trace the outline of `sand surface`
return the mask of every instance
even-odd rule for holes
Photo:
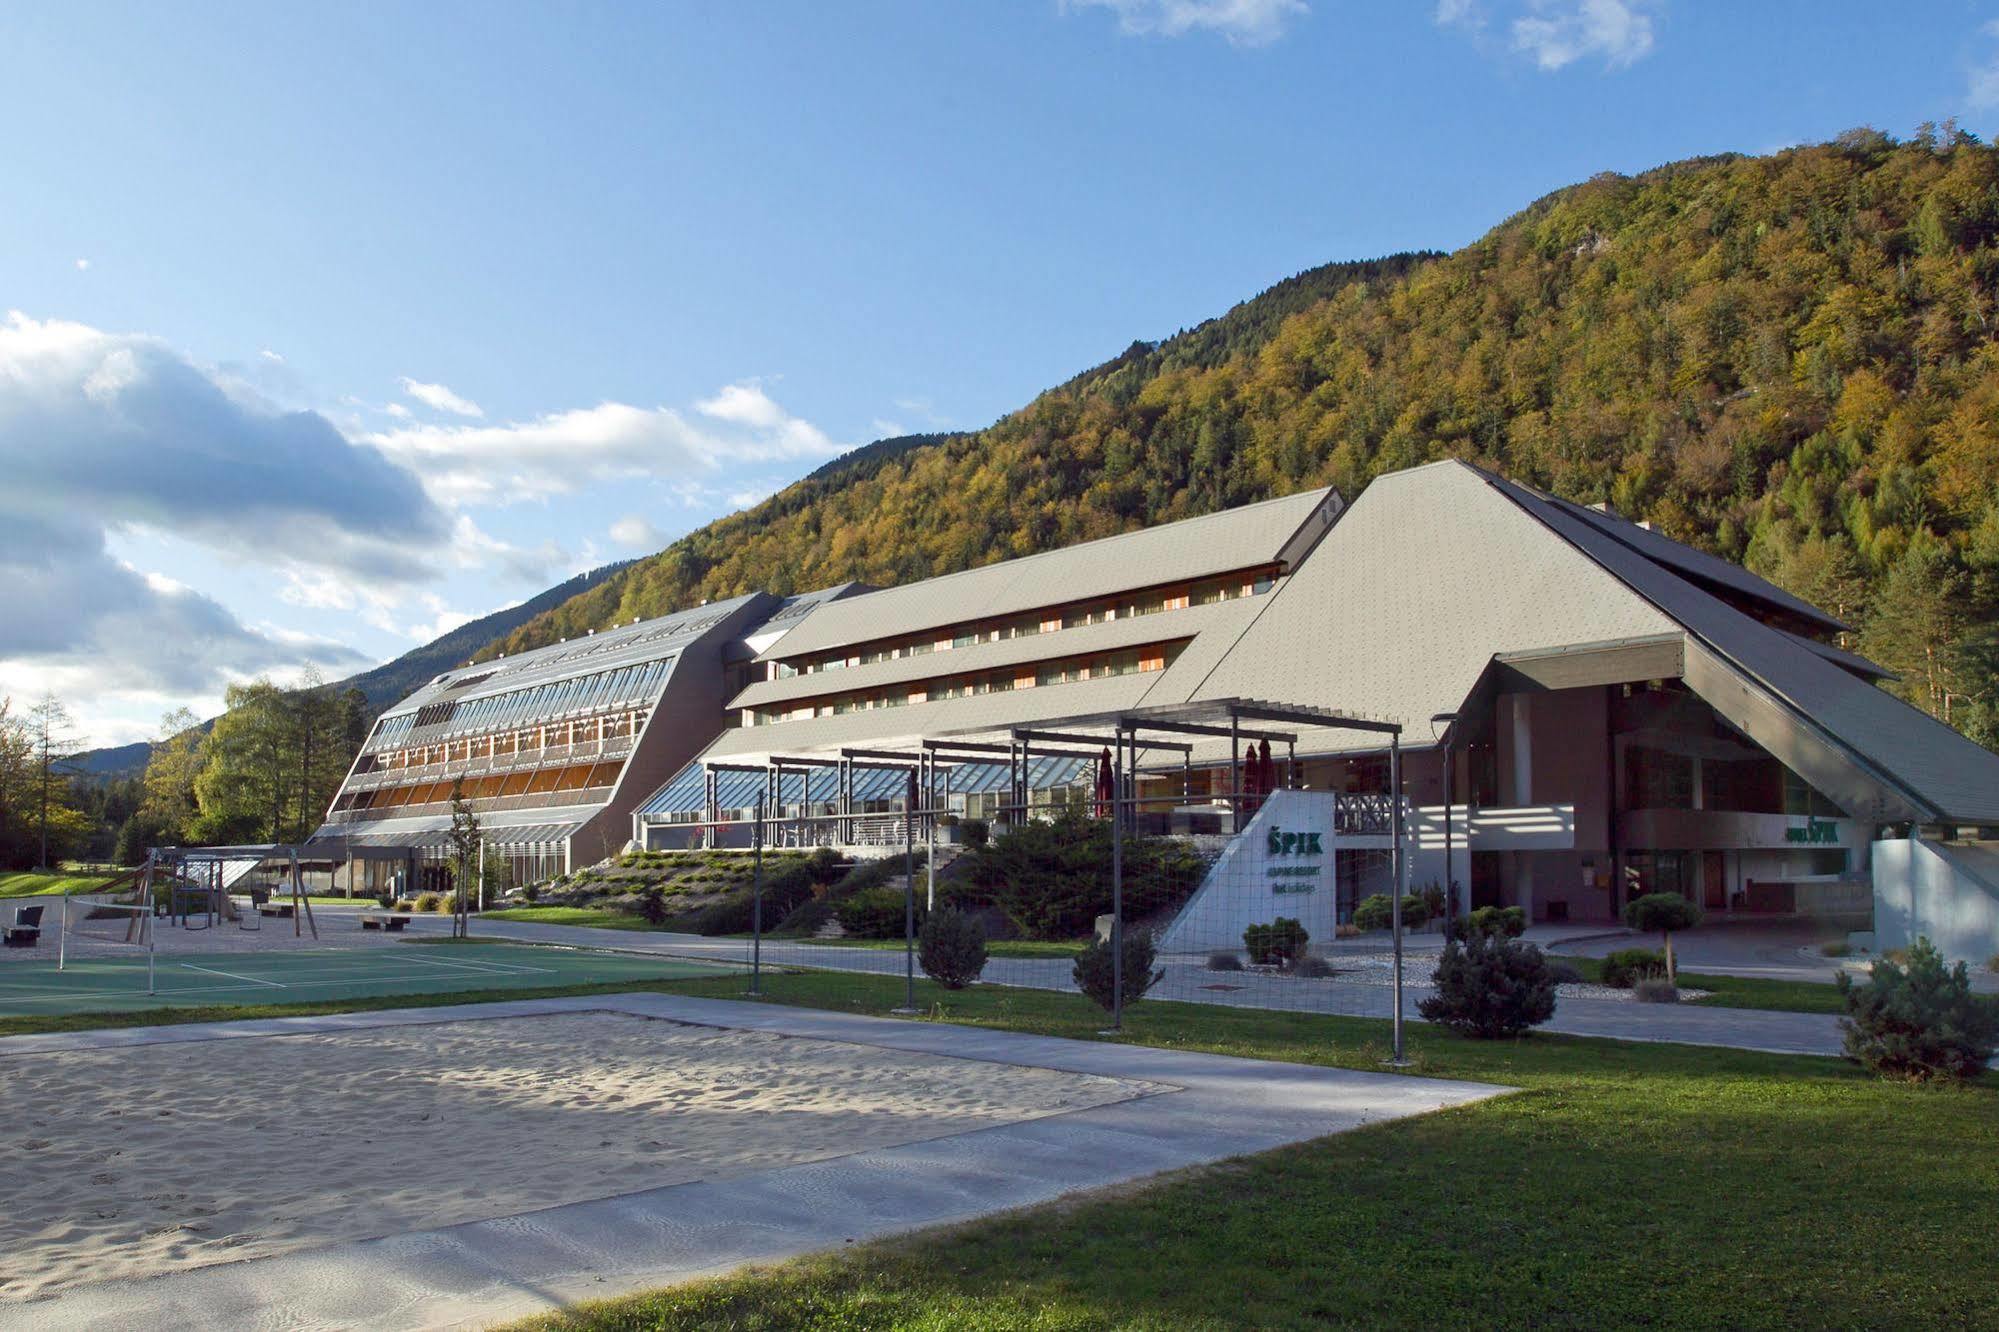
[[[705,1178],[796,1164],[1107,1104],[1155,1090],[1140,1083],[602,1013],[453,1022],[411,1027],[0,1057],[0,1307],[75,1286],[499,1216]]]

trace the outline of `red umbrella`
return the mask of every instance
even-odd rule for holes
[[[1266,796],[1277,788],[1277,777],[1276,768],[1268,739],[1261,743],[1261,754],[1259,762],[1259,794]]]
[[[1105,747],[1100,751],[1095,787],[1095,818],[1109,818],[1115,788],[1110,751]]]

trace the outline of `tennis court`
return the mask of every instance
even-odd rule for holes
[[[566,948],[481,942],[475,943],[412,943],[383,948],[295,952],[160,955],[155,962],[154,993],[148,995],[145,957],[75,958],[60,972],[54,959],[0,967],[0,1016],[38,1016],[214,1005],[246,1006],[502,989],[530,989],[600,983],[654,981],[710,976],[736,968],[727,965]]]

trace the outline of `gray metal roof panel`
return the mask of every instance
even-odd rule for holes
[[[1697,580],[1703,580],[1834,631],[1851,628],[1837,618],[1739,566],[1612,513],[1563,500],[1518,483],[1509,483],[1654,561]]]
[[[1802,723],[1812,726],[1947,820],[1969,823],[1999,822],[1999,757],[1929,715],[1860,678],[1797,639],[1761,623],[1539,497],[1498,478],[1487,478],[1493,488],[1509,496],[1691,632],[1747,677],[1793,708]]]
[[[1013,559],[848,598],[825,605],[763,655],[789,657],[1085,599],[1270,563],[1333,493],[1323,488],[1177,522]]]
[[[1655,636],[1678,628],[1668,617],[1487,485],[1482,473],[1459,462],[1444,462],[1378,477],[1353,502],[1344,518],[1286,580],[1223,658],[1199,680],[1180,680],[1180,698],[1157,689],[1147,704],[1234,697],[1271,699],[1400,723],[1411,744],[1430,739],[1429,716],[1459,708],[1496,653]],[[1381,748],[1382,739],[1364,732],[1312,732],[1313,752]]]
[[[767,594],[754,593],[612,629],[446,672],[385,711],[384,717],[398,716],[446,698],[464,702],[525,687],[572,678],[681,651],[723,625],[738,609]]]

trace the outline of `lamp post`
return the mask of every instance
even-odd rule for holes
[[[1450,929],[1457,905],[1457,887],[1454,875],[1454,836],[1453,832],[1454,810],[1453,751],[1454,728],[1459,716],[1454,712],[1439,712],[1430,717],[1433,735],[1443,740],[1443,774],[1446,860],[1444,881],[1445,897],[1443,925],[1445,937],[1450,938]],[[1437,728],[1441,723],[1444,729],[1440,734]]]

